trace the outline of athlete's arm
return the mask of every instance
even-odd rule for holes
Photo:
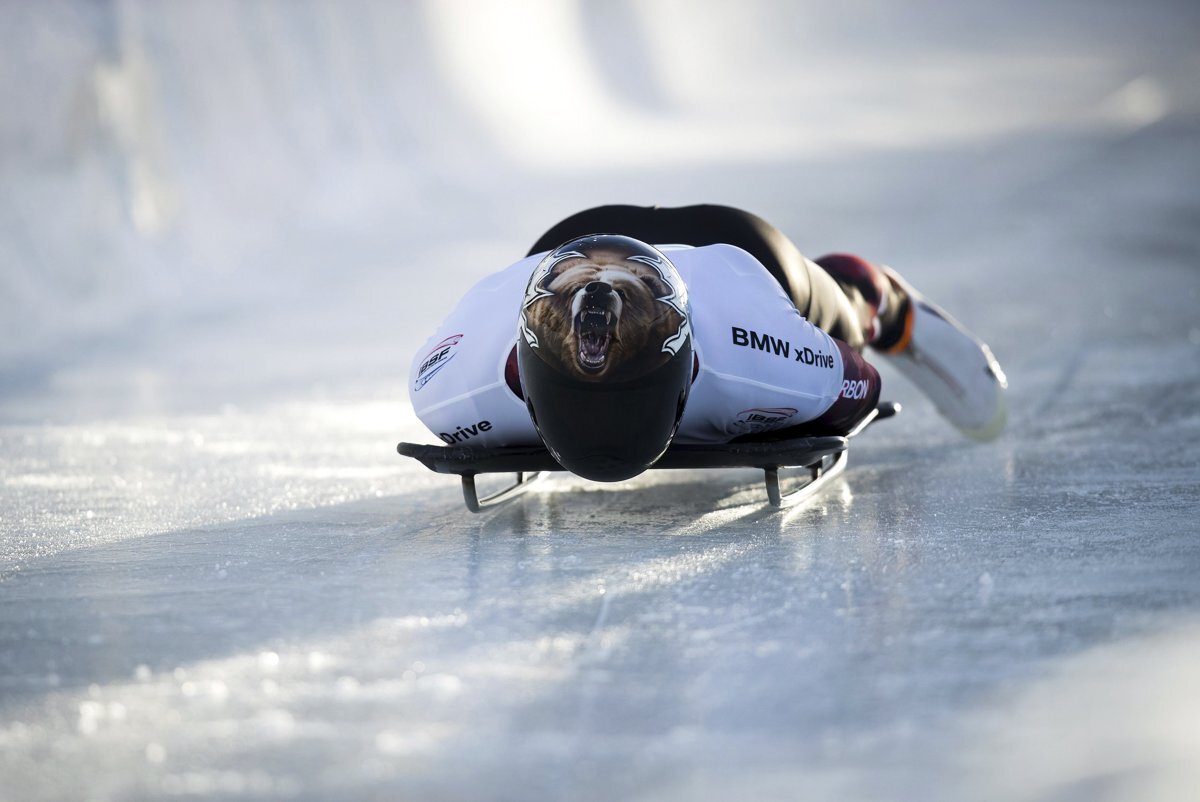
[[[445,444],[483,447],[537,444],[539,440],[522,399],[506,380],[506,365],[516,337],[516,315],[535,258],[522,261],[479,282],[468,291],[423,348],[415,355],[410,372],[409,395],[416,415]]]
[[[700,370],[685,410],[680,432],[680,442],[720,442],[735,438],[845,434],[867,415],[878,400],[880,380],[877,372],[852,348],[805,320],[777,281],[750,254],[731,246],[717,245],[671,254],[689,285]]]

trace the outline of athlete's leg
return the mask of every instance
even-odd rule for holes
[[[871,340],[863,322],[874,320],[877,311],[852,284],[845,284],[806,258],[784,234],[760,217],[739,209],[717,205],[697,205],[675,208],[611,205],[587,209],[563,220],[540,237],[529,254],[546,251],[576,237],[597,233],[619,233],[652,243],[665,244],[675,243],[698,246],[721,243],[737,246],[754,255],[779,282],[803,316],[813,324],[858,350]]]
[[[856,255],[837,253],[820,257],[816,261],[837,283],[848,297],[859,318],[865,341],[876,350],[885,353],[902,349],[907,343],[907,337],[911,332],[911,327],[906,327],[906,322],[910,320],[910,302],[901,284],[891,281],[883,269]]]

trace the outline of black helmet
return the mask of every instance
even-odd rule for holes
[[[585,478],[600,481],[618,481],[636,476],[652,465],[666,450],[676,432],[692,378],[693,351],[687,290],[675,267],[660,250],[633,238],[616,235],[590,235],[567,242],[550,252],[532,273],[521,308],[518,339],[518,367],[524,396],[533,421],[548,450],[565,469]]]

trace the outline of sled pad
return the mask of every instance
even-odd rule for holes
[[[816,493],[844,469],[849,440],[875,421],[892,416],[899,411],[899,404],[883,402],[847,436],[812,436],[765,442],[742,442],[712,445],[673,445],[649,470],[686,469],[754,468],[763,470],[769,502],[776,507],[789,507],[806,500]],[[398,454],[418,460],[435,473],[459,475],[461,479],[466,506],[474,513],[519,497],[551,472],[564,470],[543,446],[478,448],[427,445],[402,442],[397,445]],[[490,473],[514,473],[516,482],[499,492],[480,498],[475,487],[475,475]],[[797,488],[785,493],[781,490],[778,470],[787,467],[807,468],[810,476]]]

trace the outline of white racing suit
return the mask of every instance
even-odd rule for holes
[[[659,245],[679,271],[688,288],[695,356],[694,378],[675,442],[708,444],[728,442],[737,438],[767,438],[786,429],[788,435],[846,433],[877,404],[880,387],[879,374],[851,347],[808,322],[766,268],[746,251],[729,244],[699,246]],[[540,442],[521,395],[515,353],[518,318],[527,282],[544,254],[531,255],[474,285],[412,360],[408,393],[417,416],[445,444],[481,447],[535,445]]]

